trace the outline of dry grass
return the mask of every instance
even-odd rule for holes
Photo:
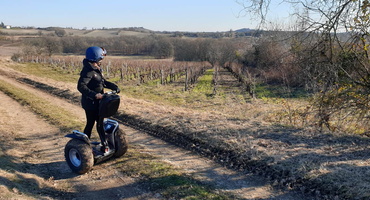
[[[216,159],[227,166],[240,170],[252,171],[270,178],[274,185],[290,188],[294,188],[326,198],[366,199],[370,197],[370,188],[367,184],[370,180],[370,153],[368,149],[369,139],[355,134],[327,133],[318,131],[312,111],[307,101],[303,99],[290,99],[264,98],[256,100],[251,100],[239,93],[221,93],[211,98],[198,93],[194,96],[190,94],[178,94],[172,85],[158,88],[144,89],[138,95],[130,94],[131,98],[127,98],[122,108],[122,120],[155,131],[157,136]],[[155,97],[151,98],[150,95],[160,94],[162,101]],[[171,101],[171,95],[183,100]],[[137,100],[138,96],[148,100]],[[171,91],[167,95],[164,91]]]
[[[255,108],[251,106],[250,119],[245,119],[234,118],[230,115],[217,111],[202,111],[166,105],[158,105],[158,103],[130,98],[123,101],[127,102],[122,106],[124,120],[132,119],[134,125],[139,119],[141,127],[157,130],[159,136],[178,144],[197,151],[217,159],[226,165],[241,170],[252,171],[270,178],[274,185],[299,189],[306,192],[332,197],[336,196],[348,198],[357,198],[361,199],[368,198],[370,188],[367,184],[370,180],[370,152],[368,148],[369,139],[354,135],[321,133],[314,130],[306,129],[289,128],[285,126],[277,126],[265,121],[260,120],[265,109]]]

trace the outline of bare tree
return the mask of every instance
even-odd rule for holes
[[[168,58],[173,56],[174,52],[173,46],[168,38],[161,37],[157,37],[154,41],[153,43],[152,50],[152,55],[156,58]]]
[[[66,35],[68,33],[64,30],[66,29],[60,28],[55,28],[55,32],[54,30],[55,34],[59,37],[62,37]]]
[[[351,123],[357,121],[356,127],[364,132],[370,131],[368,120],[370,116],[370,63],[369,54],[370,2],[367,0],[281,0],[280,3],[285,3],[295,7],[297,11],[291,14],[297,18],[297,22],[300,32],[291,38],[291,53],[296,58],[296,62],[304,73],[306,82],[313,91],[319,92],[315,99],[314,104],[318,110],[319,125],[325,125],[330,129],[334,130],[337,125],[332,121],[340,119]],[[237,2],[239,2],[247,13],[252,13],[259,16],[262,24],[268,21],[267,16],[271,0],[242,0]]]

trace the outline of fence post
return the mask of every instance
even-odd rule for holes
[[[161,85],[164,85],[164,73],[163,68],[160,69],[161,77]]]
[[[123,81],[124,79],[124,73],[125,63],[123,63],[121,68],[120,69],[120,80]]]
[[[141,83],[140,69],[138,67],[137,70],[137,77],[138,85],[142,84]]]
[[[185,70],[185,91],[188,91],[189,87],[188,89],[189,86],[188,85],[188,67],[186,67]]]
[[[110,71],[109,70],[111,65],[111,61],[110,60],[107,66],[106,65],[106,69],[107,73],[106,71],[107,77],[108,79],[110,76]]]

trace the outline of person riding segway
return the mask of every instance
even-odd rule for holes
[[[101,47],[93,46],[86,49],[86,57],[83,61],[83,68],[80,74],[80,77],[78,81],[77,88],[82,94],[81,102],[82,106],[85,111],[86,115],[86,124],[85,128],[83,132],[90,138],[93,127],[95,123],[103,119],[99,115],[99,103],[103,96],[104,88],[107,88],[116,91],[118,94],[120,91],[118,86],[104,79],[102,72],[101,66],[101,62],[106,55],[107,51]],[[96,127],[103,146],[102,145],[103,150],[109,153],[110,150],[108,145],[106,144],[104,131],[101,123],[97,123]]]
[[[67,163],[74,173],[82,174],[85,173],[91,169],[94,164],[112,157],[119,157],[126,153],[128,147],[126,139],[124,134],[120,128],[118,122],[110,119],[104,119],[113,116],[118,110],[120,99],[119,95],[117,95],[120,91],[117,85],[104,79],[101,67],[101,62],[106,55],[106,50],[103,48],[94,46],[88,48],[86,51],[86,57],[83,61],[83,67],[77,85],[77,89],[82,93],[81,102],[82,107],[85,111],[86,115],[86,123],[83,133],[75,130],[70,134],[66,135],[66,137],[73,138],[66,144],[65,151],[65,156]],[[92,130],[95,123],[95,121],[98,134],[101,142],[91,142],[90,139]],[[112,89],[112,92],[104,93],[104,88]]]

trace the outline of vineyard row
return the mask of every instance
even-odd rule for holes
[[[104,74],[107,78],[123,82],[123,81],[135,84],[142,84],[151,81],[157,81],[163,85],[175,82],[181,77],[184,77],[184,87],[185,91],[189,90],[190,86],[195,84],[198,78],[205,73],[205,71],[211,67],[207,62],[184,62],[168,60],[156,60],[150,59],[146,60],[115,58],[106,58],[103,63],[102,66]],[[17,62],[26,62],[46,64],[70,73],[77,73],[81,70],[83,57],[71,56],[55,56],[51,57],[35,56],[23,56],[16,59]]]

